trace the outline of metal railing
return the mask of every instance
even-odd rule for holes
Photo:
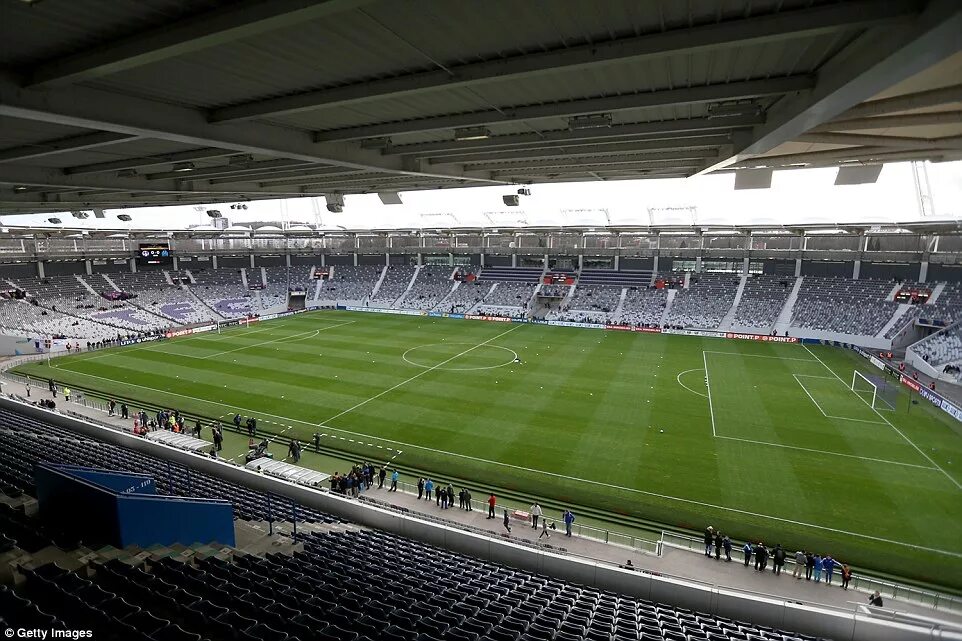
[[[854,570],[849,585],[853,590],[869,593],[879,591],[882,596],[957,614],[962,614],[962,598],[956,596],[909,586],[891,581],[855,573]],[[661,545],[703,553],[705,546],[702,538],[662,531]],[[786,551],[785,572],[793,572],[795,567],[794,552]],[[733,553],[741,555],[744,542],[732,541]]]

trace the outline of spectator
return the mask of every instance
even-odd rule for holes
[[[382,467],[379,471],[378,476],[379,482],[378,489],[382,489],[383,485],[386,475],[386,466],[382,466]],[[419,479],[419,500],[421,497],[421,493],[423,490],[423,479]]]
[[[511,530],[508,511],[505,509],[503,512],[503,523],[504,527],[510,534]]]
[[[732,544],[730,538],[726,535],[725,535],[722,542],[726,557],[726,562],[731,562],[731,558]]]
[[[112,399],[110,399],[108,403],[108,412],[109,416],[113,416],[115,411],[116,406],[116,402]]]
[[[472,499],[471,494],[469,490],[465,489],[465,509],[468,511],[473,511],[472,504]]]
[[[722,545],[722,536],[720,531],[716,531],[714,537],[714,553],[716,561],[720,560],[720,556]]]
[[[391,476],[391,487],[389,491],[393,492],[397,492],[397,487],[399,476],[397,469],[394,469]]]
[[[425,498],[427,501],[431,501],[434,485],[431,479],[427,478],[425,482],[425,487],[424,485],[425,493]]]
[[[70,402],[71,391],[69,387],[64,387],[64,397],[66,402]]]
[[[849,583],[851,579],[851,568],[846,564],[842,564],[841,574],[842,586],[844,590],[847,590]]]
[[[538,525],[539,518],[543,513],[542,509],[536,501],[529,509],[532,521],[532,528],[537,529]]]
[[[25,387],[26,397],[30,399],[31,393],[31,385],[29,381],[29,380],[25,383]]]
[[[801,579],[802,577],[803,568],[805,568],[806,564],[806,556],[804,551],[798,550],[795,555],[795,566],[793,572],[793,577],[797,579]]]
[[[814,557],[814,563],[813,572],[814,578],[816,583],[820,583],[821,579],[821,575],[823,568],[823,560],[817,553]]]
[[[454,491],[453,486],[449,483],[446,490],[447,504],[448,508],[453,507]]]
[[[827,554],[823,559],[823,578],[827,586],[832,583],[834,569],[835,565],[835,561]]]
[[[575,516],[571,511],[566,509],[563,515],[563,519],[566,527],[566,536],[570,537],[572,536],[571,529],[572,525],[575,520]]]
[[[777,544],[773,552],[773,573],[776,575],[780,575],[783,564],[784,566],[786,555],[785,550],[781,548],[780,544]]]
[[[762,571],[767,567],[768,551],[763,542],[759,542],[754,550],[755,556],[755,567],[756,571]]]
[[[743,547],[744,559],[744,566],[748,567],[750,564],[753,551],[752,545],[750,542],[746,542]]]
[[[543,537],[550,538],[551,535],[548,531],[548,523],[546,518],[542,520],[542,530],[539,536],[539,541]]]
[[[705,532],[704,537],[705,552],[705,556],[711,558],[711,553],[713,541],[713,534],[714,530],[712,526],[708,526]]]
[[[488,519],[492,519],[495,518],[496,497],[493,493],[488,497],[489,512]]]
[[[445,494],[444,490],[441,484],[439,482],[435,487],[435,492],[436,506],[441,506],[441,498],[442,494]]]
[[[870,595],[868,600],[870,605],[878,607],[883,607],[883,601],[878,590],[873,593],[875,594]]]
[[[127,403],[122,403],[120,408],[121,412],[121,415],[122,419],[128,419],[129,407],[125,404]]]
[[[810,552],[806,551],[806,580],[811,580],[815,565],[814,560],[814,555]]]
[[[423,477],[419,477],[417,484],[418,492],[418,500],[422,499],[425,486],[425,480]],[[379,485],[379,489],[383,486],[384,474],[384,469],[383,466],[379,475],[380,481]]]

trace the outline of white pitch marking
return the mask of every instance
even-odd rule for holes
[[[684,384],[681,380],[681,376],[687,373],[691,372],[702,371],[696,368],[697,369],[691,369],[680,372],[676,377],[676,381],[683,387],[689,391],[697,395],[707,398],[708,396],[707,394],[697,391],[691,388]]]
[[[244,346],[200,357],[200,359],[207,359],[247,349],[291,339],[311,334],[316,335],[322,331],[336,328],[347,324],[351,324],[357,321],[344,321],[344,322],[326,327],[322,329],[311,330],[296,334],[271,340]]]
[[[711,394],[711,390],[707,362],[707,354],[703,349],[703,358],[707,396],[710,412],[711,421],[713,436],[717,436],[716,431]]]
[[[717,438],[748,443],[765,446],[776,447],[815,453],[870,461],[875,462],[916,468],[920,469],[936,471],[935,467],[875,458],[816,449],[788,445],[729,436],[717,436]]]
[[[958,558],[962,558],[962,553],[943,550],[895,540],[809,523],[699,501],[632,488],[628,488],[602,482],[579,478],[551,472],[445,451],[379,437],[382,441],[396,444],[405,447],[423,450],[507,468],[517,469],[547,476],[600,486],[658,498],[771,520],[881,542]],[[126,382],[130,386],[215,405],[219,404],[209,400]],[[68,369],[62,366],[52,365],[56,368],[63,369],[80,375],[115,383],[114,379]],[[273,416],[311,427],[315,425],[301,420],[258,412],[262,415]],[[341,429],[324,426],[337,431],[372,438],[372,436]],[[248,408],[234,407],[242,411],[254,412]],[[331,434],[332,438],[345,439]]]
[[[942,468],[900,430],[886,418],[868,402],[855,392],[851,392],[860,400],[867,405],[870,409],[895,431],[907,442],[947,478],[957,489],[962,490],[962,485],[957,481]],[[802,346],[810,354],[841,382],[843,386],[848,387],[844,380],[815,354],[809,349],[807,345]]]

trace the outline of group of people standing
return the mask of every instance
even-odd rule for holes
[[[795,579],[800,580],[803,574],[805,579],[828,585],[832,584],[836,567],[840,570],[841,588],[847,590],[852,574],[850,567],[835,560],[827,554],[823,556],[799,549],[794,555],[795,567],[792,574]],[[753,558],[755,571],[765,571],[770,560],[773,574],[780,575],[788,555],[785,549],[779,543],[772,549],[767,548],[763,542],[746,542],[742,547],[745,567],[750,567]],[[704,556],[720,560],[723,551],[727,562],[731,561],[732,542],[728,536],[708,525],[704,535]]]

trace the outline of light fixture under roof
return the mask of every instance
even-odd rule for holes
[[[568,123],[570,130],[577,130],[599,128],[610,128],[612,124],[612,117],[610,113],[595,114],[570,117]]]
[[[708,118],[710,119],[757,115],[761,113],[761,106],[751,101],[734,101],[736,102],[714,103],[708,105]]]
[[[14,192],[21,192],[25,191],[29,188],[28,187],[23,185],[16,185],[12,188]]]
[[[455,129],[455,141],[461,141],[480,140],[489,138],[491,134],[490,130],[486,127],[478,126],[480,127],[468,127]]]
[[[381,137],[379,138],[370,138],[361,140],[360,145],[362,149],[372,149],[376,150],[385,149],[390,146],[392,140],[388,137]]]
[[[195,169],[195,164],[191,162],[178,162],[173,164],[172,171],[177,172],[184,172],[191,171]]]

